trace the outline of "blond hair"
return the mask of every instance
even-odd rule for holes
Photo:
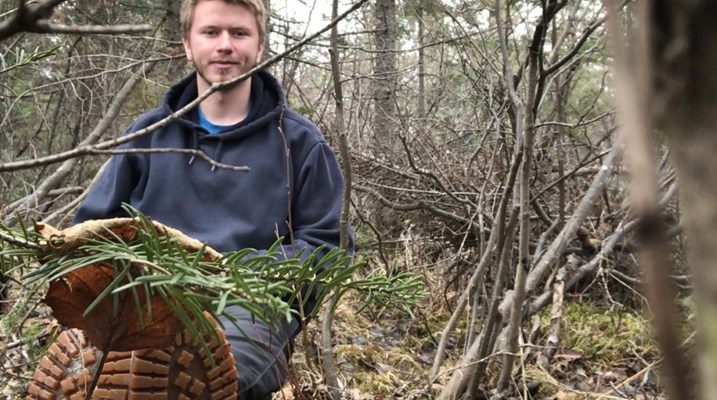
[[[223,1],[228,4],[234,4],[243,5],[250,9],[255,16],[258,28],[259,40],[260,44],[264,44],[266,19],[267,19],[265,6],[262,0],[216,0],[219,1]],[[195,9],[197,4],[202,1],[209,1],[207,0],[183,0],[180,11],[180,21],[183,37],[188,38],[190,33]]]

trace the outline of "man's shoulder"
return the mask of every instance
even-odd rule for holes
[[[166,117],[167,115],[163,108],[161,106],[148,111],[141,115],[132,123],[130,128],[130,132],[133,132],[142,129],[159,121]]]
[[[325,139],[322,133],[316,124],[306,117],[290,108],[287,107],[283,116],[287,134],[294,134],[299,136],[298,139],[324,142]]]

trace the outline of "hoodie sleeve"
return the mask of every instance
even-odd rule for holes
[[[107,167],[98,180],[89,190],[87,197],[83,202],[73,219],[73,225],[87,220],[120,217],[126,217],[127,213],[122,208],[122,203],[130,203],[132,194],[138,183],[140,174],[136,155],[128,154],[112,156]],[[119,147],[126,148],[130,147],[131,143]]]
[[[340,219],[342,203],[344,179],[337,160],[332,150],[326,142],[322,141],[313,147],[295,172],[295,178],[292,196],[291,219],[293,230],[294,243],[283,245],[279,252],[278,256],[290,258],[298,255],[302,261],[320,246],[326,245],[326,250],[340,247]],[[310,314],[316,311],[317,302],[316,295],[319,288],[315,288],[314,292],[309,295],[304,294],[305,303],[304,310]],[[354,246],[353,234],[349,230],[349,239],[348,252],[353,254]],[[265,249],[257,254],[266,254]],[[285,238],[286,242],[291,239]]]
[[[326,142],[322,141],[313,147],[301,164],[297,173],[294,187],[291,221],[293,226],[294,244],[297,249],[303,248],[306,255],[321,245],[325,245],[329,248],[339,247],[340,238],[340,221],[343,193],[344,179],[337,160],[332,150]],[[353,238],[350,234],[349,252],[353,252]]]

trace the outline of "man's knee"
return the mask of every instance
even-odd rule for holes
[[[298,333],[298,321],[293,320],[287,323],[281,324],[279,329],[273,328],[265,322],[258,320],[252,321],[251,314],[244,309],[234,306],[227,309],[232,314],[234,321],[223,318],[224,332],[236,362],[239,388],[238,395],[239,400],[249,400],[270,398],[271,393],[278,391],[288,375],[288,367],[287,358],[293,334]]]

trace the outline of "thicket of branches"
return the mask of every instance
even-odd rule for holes
[[[317,123],[337,150],[341,133],[348,139],[352,166],[351,214],[360,254],[376,265],[424,274],[432,296],[428,309],[449,309],[452,315],[439,337],[429,383],[437,378],[445,383],[440,399],[456,398],[483,385],[507,394],[511,388],[515,355],[530,353],[519,328],[553,302],[563,288],[587,287],[611,305],[643,307],[644,300],[637,290],[643,278],[634,261],[634,235],[642,215],[626,197],[628,176],[622,166],[622,143],[618,138],[606,28],[607,7],[599,0],[467,1],[449,4],[433,0],[379,1],[362,6],[339,25],[336,48],[338,71],[330,65],[328,34],[308,43],[270,67],[286,89],[290,104]],[[0,216],[7,225],[34,219],[62,225],[68,221],[106,156],[88,146],[87,156],[42,163],[31,161],[117,137],[133,118],[157,104],[167,86],[191,70],[184,66],[170,0],[159,5],[139,0],[117,3],[89,0],[70,3],[56,1],[48,23],[28,33],[0,29]],[[655,155],[654,209],[680,266],[683,255],[676,178],[663,146]],[[306,26],[276,10],[272,16],[270,49],[275,55],[308,35]],[[148,24],[152,29],[141,33],[63,34],[51,24],[113,26],[128,22]],[[446,342],[458,324],[466,319],[470,330],[458,368],[445,370]],[[611,2],[616,25],[633,17],[635,4]],[[535,355],[548,364],[559,343],[527,343],[546,347]],[[19,3],[0,3],[2,22],[12,21]],[[499,360],[503,373],[492,382],[486,382],[486,369]],[[338,73],[344,97],[337,103],[332,73]],[[680,268],[672,275],[675,284],[688,284]]]

